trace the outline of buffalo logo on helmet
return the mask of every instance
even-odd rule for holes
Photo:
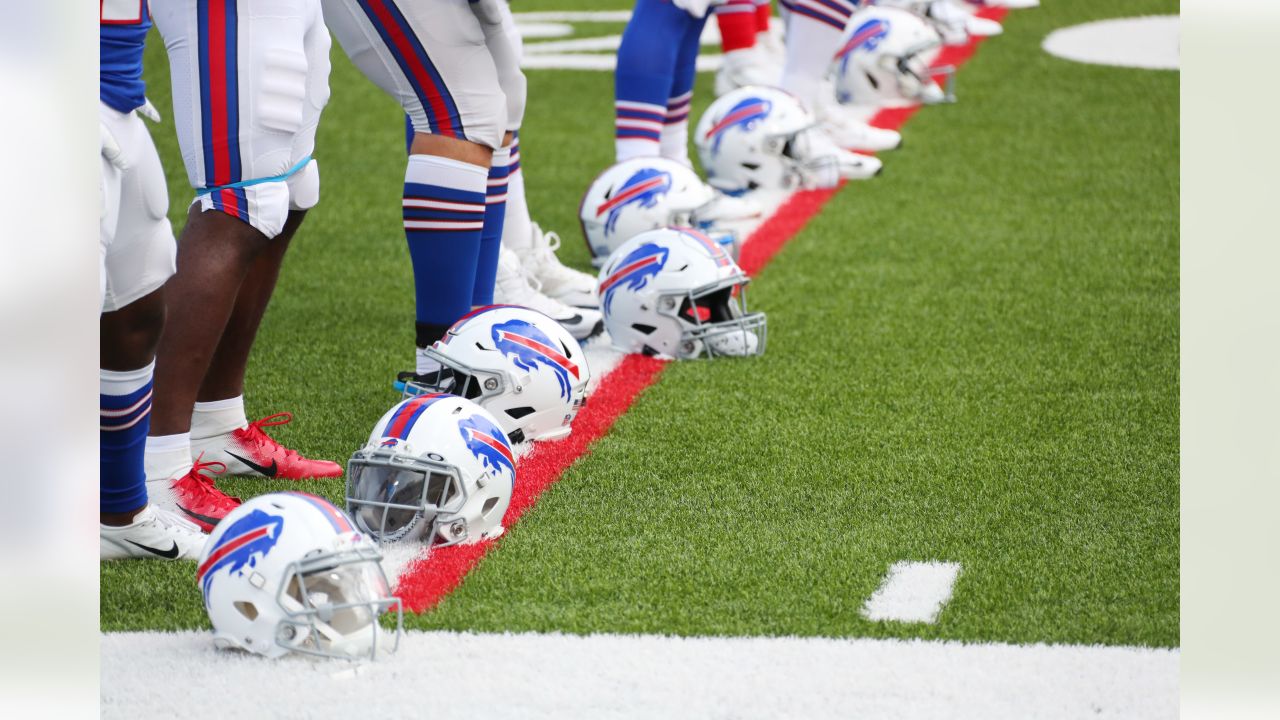
[[[875,50],[883,39],[888,35],[890,28],[889,22],[879,18],[874,18],[865,22],[853,31],[848,40],[837,53],[842,69],[846,69],[849,56],[857,49],[864,48],[869,52]]]
[[[603,296],[603,309],[607,312],[610,308],[614,292],[621,286],[632,291],[642,289],[648,282],[649,278],[653,277],[665,266],[669,253],[669,249],[650,242],[642,244],[617,263],[617,270],[611,273],[600,285],[599,289]]]
[[[229,568],[229,573],[243,572],[245,568],[252,567],[269,553],[276,544],[283,528],[284,518],[255,509],[247,515],[228,526],[197,571],[197,579],[201,584],[206,604],[208,606],[210,582],[224,568]]]
[[[570,399],[571,390],[570,373],[575,378],[579,377],[580,371],[577,365],[556,348],[556,343],[537,327],[523,320],[513,319],[506,322],[494,324],[490,332],[497,349],[509,358],[519,368],[527,372],[535,371],[540,365],[551,370],[556,376],[562,398]]]
[[[514,485],[515,476],[515,463],[513,454],[505,435],[499,427],[482,415],[477,414],[459,421],[459,429],[462,437],[469,450],[488,470],[496,475],[506,473]]]
[[[764,98],[754,97],[748,97],[734,105],[729,112],[708,130],[705,139],[712,141],[712,153],[717,153],[726,132],[735,127],[739,128],[744,132],[751,130],[756,124],[768,116],[772,107],[772,103]]]
[[[634,205],[645,208],[654,208],[660,198],[672,189],[672,179],[670,173],[654,168],[644,168],[637,171],[618,188],[615,194],[598,207],[596,213],[597,217],[606,213],[605,236],[613,234],[622,209]]]

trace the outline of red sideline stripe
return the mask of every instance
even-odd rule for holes
[[[519,477],[503,524],[509,528],[533,505],[544,491],[560,478],[566,469],[589,450],[589,446],[605,434],[641,392],[658,380],[664,362],[638,355],[628,355],[613,371],[606,375],[575,420],[572,433],[565,439],[537,444],[533,452],[521,460],[518,470]],[[427,558],[414,561],[401,575],[397,591],[407,610],[419,613],[433,608],[456,587],[495,543],[482,543],[436,548]],[[836,193],[836,189],[797,192],[750,236],[742,248],[740,266],[749,274],[755,275],[821,208]],[[881,111],[870,122],[877,127],[897,129],[914,113],[915,108]],[[971,56],[981,39],[976,39],[961,48],[944,48],[934,65],[961,64]],[[1004,8],[986,8],[978,12],[979,17],[1001,20],[1007,12]]]

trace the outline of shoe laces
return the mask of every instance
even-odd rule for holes
[[[264,447],[269,450],[277,448],[283,451],[286,458],[301,457],[296,451],[281,445],[261,428],[284,425],[292,422],[292,414],[286,411],[270,415],[250,423],[246,429],[246,433],[260,447]]]
[[[538,267],[539,273],[551,279],[557,283],[567,283],[576,281],[584,274],[563,264],[559,259],[557,253],[562,244],[560,236],[554,231],[542,231],[538,225],[534,223],[534,238],[530,256]],[[544,286],[543,281],[529,273],[531,280],[530,284],[540,292]],[[591,280],[593,286],[595,281]]]
[[[219,461],[202,462],[203,452],[196,459],[188,473],[174,483],[182,484],[187,491],[194,495],[198,496],[198,501],[203,504],[218,504],[218,500],[229,499],[239,504],[239,500],[227,495],[216,487],[212,475],[219,475],[225,472],[227,468],[225,464]],[[204,474],[207,469],[211,470],[211,474]]]

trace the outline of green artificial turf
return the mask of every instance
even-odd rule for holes
[[[1107,17],[1177,12],[1177,2],[1080,0],[1010,14],[1005,35],[987,42],[959,76],[957,105],[924,109],[906,126],[904,148],[886,155],[884,176],[842,190],[752,283],[751,304],[769,313],[769,351],[763,359],[672,364],[603,440],[539,501],[436,611],[406,620],[412,627],[480,630],[921,637],[990,641],[1178,645],[1178,74],[1073,64],[1044,54],[1038,44],[1054,28]],[[317,152],[324,180],[323,198],[296,240],[255,350],[248,380],[250,413],[296,412],[296,423],[272,431],[282,442],[310,454],[345,460],[395,398],[388,383],[412,359],[412,281],[398,218],[403,156],[400,111],[359,76],[335,47],[332,101],[323,118]],[[612,159],[612,79],[609,73],[533,71],[521,150],[534,218],[565,235],[563,258],[587,267],[576,223],[577,200],[590,179]],[[101,615],[103,630],[204,627],[192,564],[103,563]],[[857,612],[894,561],[932,559],[962,563],[954,596],[934,626],[872,623]],[[188,195],[170,124],[154,129],[169,175],[177,220]],[[150,53],[148,75],[157,107],[169,107],[162,53]],[[295,485],[230,479],[219,484],[244,496]],[[518,10],[568,9],[574,0],[537,0]],[[693,115],[709,101],[710,76],[701,76]],[[305,485],[337,501],[340,480]]]

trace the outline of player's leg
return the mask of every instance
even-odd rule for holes
[[[292,414],[280,413],[249,423],[244,407],[244,381],[250,352],[278,279],[283,260],[292,239],[319,198],[318,164],[304,160],[311,155],[319,117],[328,99],[329,51],[331,43],[318,0],[292,3],[291,31],[272,41],[256,43],[248,60],[259,75],[249,80],[253,93],[252,111],[275,136],[251,137],[254,175],[261,177],[279,168],[267,158],[287,147],[289,159],[297,170],[273,185],[287,190],[287,204],[278,204],[275,211],[284,213],[284,224],[268,245],[259,252],[245,274],[226,325],[197,395],[191,418],[192,456],[223,463],[229,473],[283,478],[338,477],[342,467],[333,461],[309,459],[275,441],[263,428],[291,421]],[[270,9],[263,7],[261,18],[249,17],[250,27],[260,27],[269,22]],[[275,119],[275,113],[290,111],[289,120]]]
[[[174,239],[166,216],[168,204],[163,172],[149,136],[135,113],[119,113],[103,104],[100,118],[118,153],[115,162],[102,160],[104,211],[100,228],[102,314],[100,322],[100,554],[103,559],[138,557],[195,559],[205,540],[197,527],[149,503],[144,468],[144,452],[150,417],[155,349],[165,318],[164,281],[174,272]]]
[[[544,313],[561,323],[576,339],[583,340],[601,331],[603,324],[595,294],[595,277],[560,264],[555,252],[560,240],[554,233],[545,233],[531,220],[524,191],[524,181],[519,162],[518,128],[522,124],[527,97],[527,82],[520,68],[522,45],[510,8],[500,1],[496,6],[501,22],[484,24],[486,43],[494,60],[507,103],[505,146],[495,152],[490,177],[488,212],[494,212],[496,195],[502,196],[501,250],[497,263],[493,301],[530,307]],[[486,237],[491,228],[486,217]]]
[[[195,512],[197,521],[209,526],[226,512],[225,504],[201,509],[185,508],[181,488],[205,479],[202,467],[225,465],[232,457],[207,457],[192,466],[191,421],[195,403],[239,303],[239,293],[249,273],[280,236],[291,210],[298,209],[294,189],[301,182],[308,207],[318,199],[318,168],[310,156],[320,109],[327,100],[327,54],[308,53],[307,32],[320,21],[318,0],[291,0],[268,7],[245,0],[169,0],[153,4],[153,16],[170,52],[174,91],[174,116],[190,180],[198,192],[179,246],[179,269],[170,287],[170,326],[161,339],[156,377],[157,401],[146,461],[154,492],[169,492],[178,506]],[[299,467],[281,468],[280,476],[299,477],[342,472],[335,463],[328,463],[323,472],[299,472]],[[253,472],[250,466],[231,467],[234,472]]]
[[[690,23],[680,39],[660,137],[660,152],[663,157],[691,166],[688,151],[688,120],[696,72],[696,63],[699,51],[700,39],[705,21],[705,17],[701,21]]]
[[[753,85],[777,86],[779,79],[779,71],[765,55],[763,48],[757,48],[758,18],[758,7],[755,0],[730,0],[713,8],[722,39],[723,64],[716,76],[715,91],[719,96],[738,88]]]
[[[617,68],[615,72],[615,140],[616,162],[636,157],[659,156],[661,152],[661,137],[676,68],[683,41],[692,26],[701,28],[705,21],[664,0],[637,0],[634,11],[623,33],[617,56]]]
[[[453,323],[473,307],[484,226],[489,170],[494,149],[502,146],[505,100],[481,25],[469,3],[446,0],[373,0],[324,0],[326,19],[345,52],[369,79],[400,102],[411,119],[415,132],[410,147],[402,200],[404,229],[415,276],[415,302],[416,368],[410,375],[434,372],[439,366],[425,355],[425,348],[442,336]]]
[[[855,118],[851,118],[836,102],[832,88],[825,80],[849,19],[860,3],[856,0],[783,0],[784,7],[788,10],[786,38],[786,61],[782,74],[781,87],[797,97],[816,116],[825,135],[839,147],[875,151],[895,148],[901,144],[901,137],[896,131],[874,128]]]

